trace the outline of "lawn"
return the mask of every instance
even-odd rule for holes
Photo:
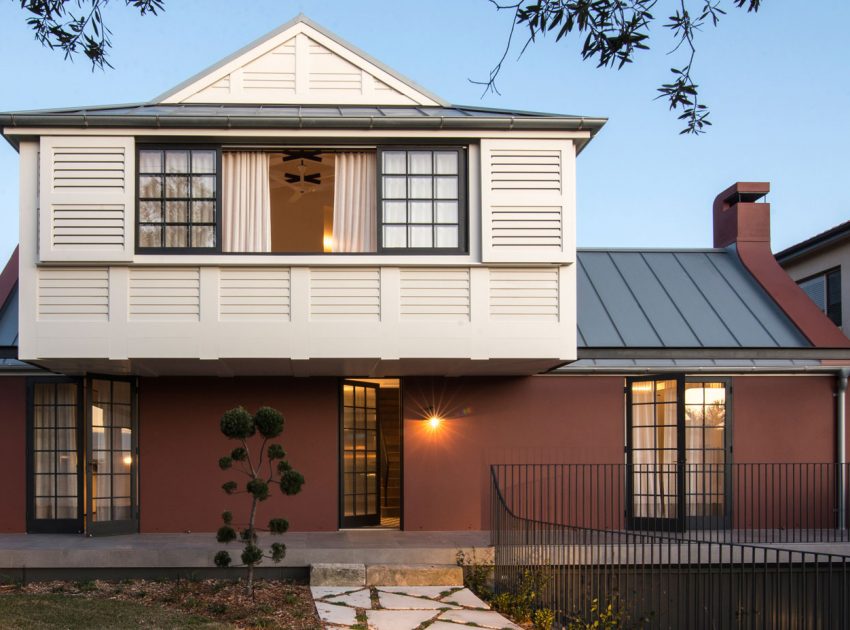
[[[215,580],[193,581],[157,581],[133,580],[114,583],[97,581],[80,583],[58,582],[35,583],[25,586],[6,586],[0,589],[0,629],[42,630],[53,629],[175,629],[182,628],[216,630],[263,628],[295,630],[317,630],[321,628],[308,587],[279,581],[259,581],[256,586],[254,599],[245,597],[241,584]]]

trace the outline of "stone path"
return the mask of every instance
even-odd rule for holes
[[[414,630],[429,621],[428,630],[457,630],[461,627],[476,627],[497,630],[522,630],[499,613],[489,609],[488,605],[464,587],[420,586],[405,586],[347,587],[315,586],[311,589],[319,615],[328,630],[339,630],[343,628],[356,628],[374,630]]]

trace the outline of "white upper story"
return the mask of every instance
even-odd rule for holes
[[[533,373],[576,358],[575,156],[605,120],[450,106],[317,26],[300,17],[147,104],[0,115],[4,135],[20,152],[20,358],[66,373],[362,375]]]

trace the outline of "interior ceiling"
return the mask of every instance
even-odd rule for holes
[[[289,201],[296,201],[301,197],[332,188],[334,179],[334,155],[330,153],[321,153],[315,150],[303,149],[295,149],[271,154],[270,175],[270,185],[272,190],[285,189],[293,191]]]

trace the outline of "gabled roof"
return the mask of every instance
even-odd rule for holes
[[[798,258],[815,252],[823,248],[828,247],[850,237],[850,220],[827,230],[791,246],[775,254],[776,260],[782,265],[787,264]]]
[[[330,103],[439,106],[447,103],[301,14],[294,19],[246,46],[154,99],[155,103],[179,104],[192,103],[252,103],[285,104],[296,103],[313,104]]]

